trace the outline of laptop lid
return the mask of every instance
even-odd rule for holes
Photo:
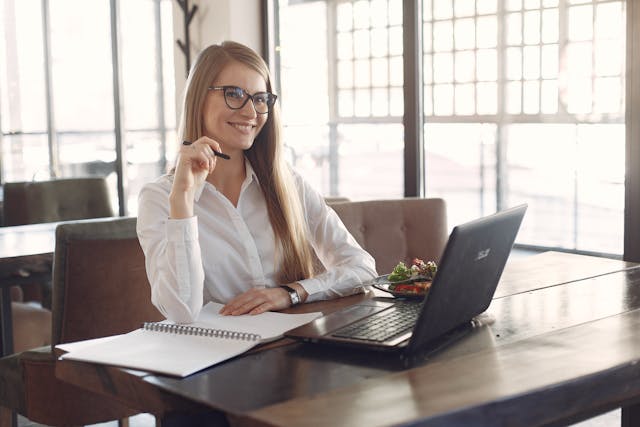
[[[458,327],[470,322],[472,318],[485,311],[491,302],[527,207],[522,205],[454,227],[440,260],[439,268],[427,297],[422,304],[420,314],[412,331],[408,331],[401,340],[395,339],[384,342],[374,342],[333,336],[337,330],[368,317],[384,315],[395,307],[392,299],[388,302],[369,300],[342,309],[286,333],[285,336],[311,342],[340,344],[382,350],[394,350],[403,349],[407,355],[421,350]]]

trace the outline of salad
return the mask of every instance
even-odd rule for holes
[[[414,258],[411,265],[407,266],[404,262],[400,262],[396,265],[391,273],[387,276],[387,280],[390,282],[389,287],[390,291],[406,294],[424,295],[428,290],[437,271],[437,266],[435,262],[431,261],[426,262],[418,258]]]

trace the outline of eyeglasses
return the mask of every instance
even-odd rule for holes
[[[241,109],[245,106],[250,98],[257,114],[267,114],[274,104],[278,96],[268,92],[258,92],[252,95],[247,92],[242,88],[234,86],[213,86],[208,88],[208,90],[223,90],[225,102],[230,109],[236,110]]]

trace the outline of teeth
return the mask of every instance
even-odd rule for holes
[[[246,125],[234,123],[229,123],[236,128],[241,131],[246,132],[250,131],[253,127],[253,125]]]

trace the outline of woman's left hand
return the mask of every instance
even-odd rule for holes
[[[234,298],[225,305],[219,314],[226,315],[259,314],[268,311],[278,310],[288,308],[291,304],[291,300],[288,293],[285,289],[278,287],[273,288],[253,288],[245,292]]]

